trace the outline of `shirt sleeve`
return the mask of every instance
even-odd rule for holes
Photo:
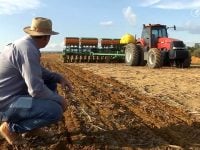
[[[55,83],[60,83],[62,76],[59,74],[55,72],[52,72],[42,66],[41,68],[42,70],[42,78],[48,81],[57,82]]]
[[[52,91],[45,85],[43,80],[42,77],[42,67],[40,63],[40,54],[36,48],[30,48],[30,47],[22,51],[21,56],[21,74],[28,88],[28,93],[33,97],[39,99],[45,99],[54,100],[60,103],[62,98],[61,96],[57,94]],[[50,74],[50,75],[52,74],[48,73],[46,74]]]

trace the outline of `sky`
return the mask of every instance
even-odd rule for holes
[[[14,41],[26,35],[23,30],[24,27],[31,25],[32,18],[37,17],[45,17],[51,19],[53,23],[53,30],[59,32],[59,35],[52,36],[48,46],[41,50],[56,51],[62,51],[64,44],[63,42],[65,37],[85,37],[108,38],[120,38],[127,33],[134,35],[139,38],[141,35],[143,24],[164,24],[170,27],[176,24],[177,30],[168,29],[169,37],[179,39],[185,42],[187,46],[192,46],[196,43],[200,43],[200,0],[0,0],[0,52],[5,45]]]

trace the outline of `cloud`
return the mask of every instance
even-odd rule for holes
[[[141,6],[147,7],[151,7],[163,9],[172,9],[176,10],[181,9],[191,9],[200,8],[200,1],[198,0],[138,0],[138,2],[139,2]]]
[[[41,50],[44,51],[62,51],[64,48],[64,43],[63,42],[61,43],[55,43],[51,42],[43,49]]]
[[[130,6],[126,8],[123,10],[123,12],[124,16],[127,21],[128,21],[130,25],[134,26],[136,23],[136,16],[131,7]]]
[[[140,0],[142,6],[148,6],[153,5],[161,1],[162,0]]]
[[[100,22],[100,25],[105,26],[112,26],[113,25],[113,21],[103,21],[105,22]]]
[[[200,30],[198,29],[200,29],[200,25],[190,21],[189,21],[183,26],[177,27],[177,31],[186,31],[192,34],[200,34]]]
[[[41,4],[40,0],[0,0],[0,15],[4,14],[8,15],[17,14],[15,13],[20,13],[27,10],[35,9],[39,8]]]
[[[200,17],[200,9],[198,8],[194,9],[192,9],[191,12],[191,16],[194,17]]]

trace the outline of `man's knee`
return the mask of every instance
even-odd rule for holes
[[[62,117],[63,111],[61,105],[56,102],[57,101],[47,100],[35,100],[34,102],[33,100],[33,105],[32,112],[33,116],[38,116],[36,117],[42,118],[46,120],[49,120],[51,122],[59,121]]]
[[[50,114],[49,114],[51,117],[52,121],[57,121],[61,120],[63,113],[62,107],[58,104],[56,103],[52,105],[50,111],[49,109],[50,113],[49,111]]]

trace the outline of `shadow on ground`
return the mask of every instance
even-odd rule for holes
[[[171,149],[169,148],[176,149],[200,149],[200,123],[194,123],[190,126],[186,125],[172,125],[168,127],[158,129],[158,128],[139,127],[119,130],[97,131],[86,132],[82,131],[75,131],[67,134],[64,130],[58,134],[55,133],[53,137],[48,138],[42,137],[34,137],[27,139],[28,143],[26,145],[15,147],[10,146],[2,139],[0,140],[0,144],[1,149],[10,150],[15,149],[26,150],[30,150],[30,149],[34,150],[38,149],[42,150],[47,149],[53,150],[82,149],[142,149]],[[70,135],[71,141],[68,140]]]

